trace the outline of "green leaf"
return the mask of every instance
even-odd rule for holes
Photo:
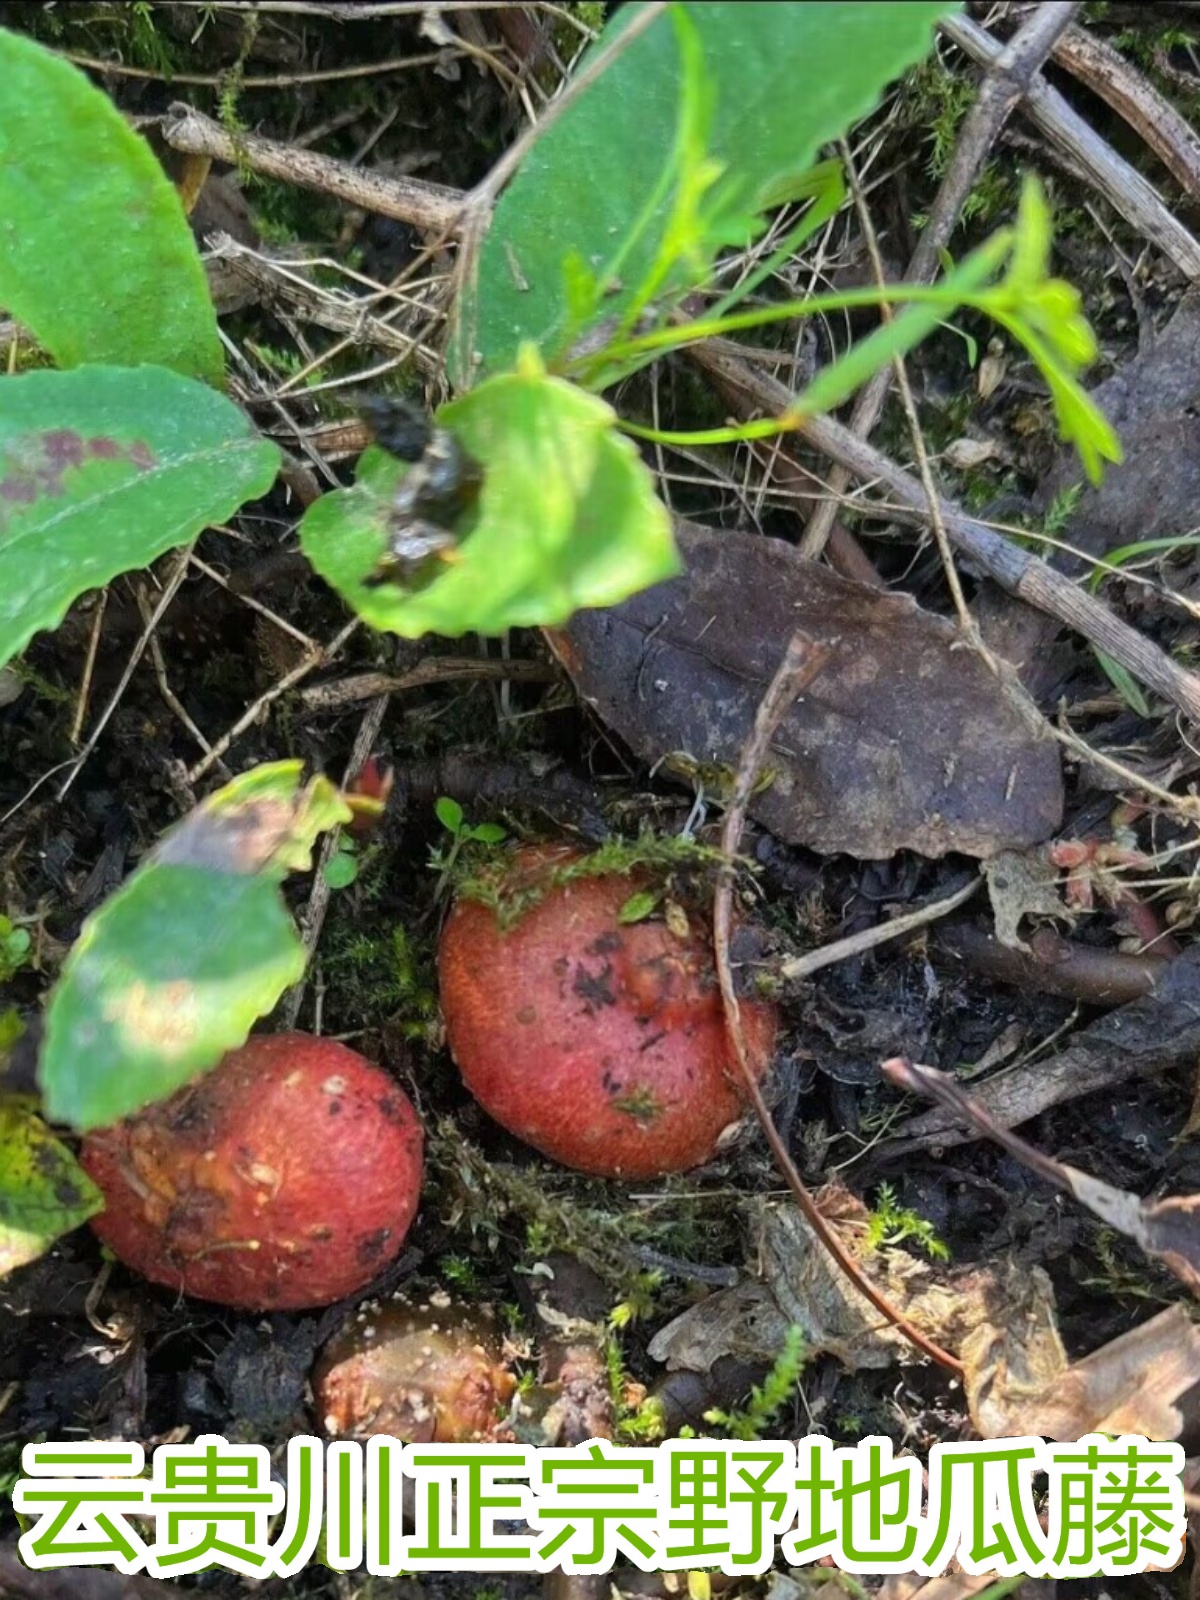
[[[277,472],[278,448],[257,434],[246,415],[223,395],[162,367],[133,368],[82,367],[67,373],[44,371],[0,379],[0,664],[19,652],[37,630],[56,627],[75,597],[127,570],[142,567],[210,524],[227,519],[245,501],[268,490]]]
[[[86,922],[64,966],[48,1007],[40,1073],[47,1114],[80,1130],[108,1125],[173,1092],[244,1041],[252,1025],[304,971],[304,950],[278,887],[286,872],[307,866],[316,834],[350,818],[349,808],[324,778],[300,788],[301,763],[283,761],[242,775],[203,803],[170,833],[113,896]]]
[[[930,51],[933,23],[957,7],[923,0],[896,0],[888,5],[836,0],[817,5],[777,5],[758,0],[716,0],[684,6],[703,59],[702,83],[686,72],[672,8],[646,28],[537,140],[497,204],[471,289],[461,297],[451,365],[459,387],[511,364],[522,341],[532,340],[553,357],[581,331],[569,319],[564,259],[571,250],[608,293],[594,313],[619,325],[659,258],[668,229],[681,227],[680,196],[690,192],[703,225],[702,250],[679,253],[680,270],[668,285],[675,296],[707,275],[707,260],[723,239],[745,240],[753,215],[778,199],[812,163],[819,149],[869,112],[887,83]],[[608,50],[644,8],[623,7],[595,48]],[[694,133],[703,120],[708,93],[714,100],[704,168],[695,160]]]
[[[16,1099],[0,1100],[0,1277],[42,1255],[57,1238],[83,1223],[102,1208],[103,1197],[63,1143],[53,1136],[39,1117]]]
[[[473,826],[470,830],[470,837],[473,842],[489,845],[501,843],[507,838],[507,832],[504,827],[496,823],[485,822]]]
[[[618,923],[623,925],[634,924],[643,921],[652,914],[658,902],[658,895],[652,891],[644,890],[633,893],[620,908],[617,918]]]
[[[146,142],[131,128],[112,102],[74,67],[26,37],[0,30],[0,303],[34,334],[61,367],[72,367],[84,361],[163,365],[218,385],[223,381],[223,355],[204,272],[180,199]]]
[[[389,507],[404,466],[374,449],[364,454],[355,488],[326,494],[309,508],[300,526],[301,547],[317,571],[372,627],[415,638],[430,632],[453,638],[468,632],[496,635],[512,628],[563,624],[579,608],[610,606],[679,570],[668,512],[655,495],[652,477],[629,440],[616,431],[616,414],[601,400],[524,362],[518,371],[497,376],[444,408],[437,417],[484,466],[485,476],[476,519],[455,554],[424,587],[403,589],[393,583],[368,584],[386,547]]]
[[[1144,718],[1149,718],[1153,712],[1148,698],[1141,686],[1127,669],[1104,651],[1094,648],[1096,660],[1117,691],[1134,712]]]
[[[464,814],[463,809],[459,803],[450,797],[442,796],[435,803],[435,814],[438,820],[445,829],[453,835],[457,835],[461,830],[464,822]]]
[[[353,884],[358,874],[358,862],[356,853],[352,847],[345,845],[333,854],[325,866],[323,874],[326,882],[331,890],[341,890]]]

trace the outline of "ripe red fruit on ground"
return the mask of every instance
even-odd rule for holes
[[[84,1139],[80,1161],[105,1195],[106,1208],[91,1225],[118,1258],[151,1280],[202,1298],[253,1311],[324,1306],[364,1286],[397,1255],[418,1207],[423,1169],[423,1130],[409,1098],[385,1072],[340,1044],[296,1032],[253,1037],[210,1072],[166,1101]]]
[[[586,876],[552,886],[507,929],[488,905],[460,899],[446,922],[438,955],[441,1001],[451,1050],[469,1090],[489,1114],[510,1132],[564,1165],[589,1173],[633,1179],[689,1169],[713,1156],[723,1130],[744,1114],[715,975],[706,907],[691,909],[685,931],[674,932],[660,912],[624,925],[619,915],[635,893],[653,885],[645,874]],[[778,1019],[773,1005],[745,999],[740,1009],[751,1065],[758,1076],[769,1064]],[[557,846],[520,851],[504,889],[543,884],[580,855]]]

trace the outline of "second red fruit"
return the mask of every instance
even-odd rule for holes
[[[439,985],[450,1047],[469,1090],[489,1114],[510,1132],[562,1164],[588,1173],[633,1179],[686,1170],[713,1157],[723,1131],[746,1113],[727,1039],[704,906],[673,925],[659,912],[627,923],[621,915],[635,893],[651,887],[646,874],[583,875],[563,882],[563,870],[580,861],[579,853],[552,846],[520,851],[500,895],[528,894],[535,902],[505,925],[490,905],[461,898],[446,922],[439,951]],[[762,1001],[746,1000],[740,1008],[752,1070],[760,1076],[769,1063],[776,1029],[776,1009]]]

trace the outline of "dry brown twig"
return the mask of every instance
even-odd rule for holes
[[[80,741],[89,703],[91,685],[109,594],[108,586],[100,591],[93,617],[81,680],[69,738],[71,745],[77,745]]]
[[[165,658],[156,630],[152,626],[152,608],[144,584],[138,583],[135,587],[135,601],[148,632],[151,661],[161,696],[172,713],[206,754],[212,749],[210,743],[191,717],[170,685]],[[217,768],[222,777],[228,779],[231,775],[223,763],[217,762]]]
[[[1200,137],[1188,121],[1111,45],[1085,29],[1072,28],[1063,35],[1053,49],[1053,58],[1101,98],[1127,122],[1168,169],[1182,188],[1194,199],[1200,200]]]
[[[813,951],[784,961],[778,969],[780,978],[789,981],[799,981],[826,967],[860,954],[929,925],[952,913],[966,903],[976,892],[983,879],[976,877],[964,886],[946,897],[868,929],[832,942]]]
[[[359,626],[359,619],[355,617],[345,625],[327,645],[318,645],[306,654],[299,663],[258,697],[212,747],[184,776],[188,785],[195,784],[225,754],[236,739],[259,719],[270,705],[312,672],[334,659]]]
[[[366,673],[315,686],[300,693],[301,703],[311,712],[339,711],[359,701],[438,683],[472,679],[517,682],[553,682],[561,678],[559,670],[548,663],[537,661],[480,659],[452,657],[431,657],[402,674]]]
[[[830,655],[827,647],[799,630],[792,637],[783,658],[758,707],[752,729],[740,757],[732,800],[722,821],[721,848],[724,859],[714,896],[713,915],[714,952],[727,1034],[742,1083],[777,1164],[800,1211],[840,1268],[881,1315],[933,1360],[952,1371],[962,1373],[962,1363],[916,1329],[865,1276],[809,1193],[775,1124],[748,1059],[731,964],[731,936],[735,868],[749,804],[772,737],[784,715],[822,671]]]
[[[56,798],[60,801],[64,798],[96,746],[105,728],[118,707],[130,680],[149,644],[154,632],[186,576],[193,546],[191,541],[177,552],[175,563],[154,609],[128,659],[119,681],[83,748],[70,764],[66,776],[58,790]]]
[[[1029,84],[1021,107],[1054,147],[1079,168],[1088,181],[1136,230],[1146,236],[1169,257],[1190,281],[1200,278],[1200,243],[1172,212],[1152,184],[1118,154],[1069,105],[1064,98],[1039,78]],[[975,60],[989,65],[997,60],[1004,47],[968,16],[956,15],[943,18],[938,25],[942,32]]]
[[[164,140],[177,150],[243,166],[282,181],[322,192],[368,211],[399,220],[435,233],[446,233],[455,226],[465,198],[459,190],[405,176],[390,176],[250,133],[231,135],[218,123],[182,103],[173,104],[161,124]]]
[[[317,83],[354,79],[444,63],[469,54],[466,50],[444,47],[433,51],[413,55],[303,73],[268,75],[243,75],[237,79],[240,89],[280,89]],[[140,67],[79,53],[62,51],[58,53],[77,66],[105,74],[207,87],[223,88],[229,82],[230,72],[198,74]]]
[[[235,279],[245,283],[257,303],[280,303],[306,320],[332,332],[347,335],[346,342],[391,352],[403,360],[411,359],[426,376],[439,376],[442,364],[439,355],[413,334],[370,312],[368,298],[352,298],[311,282],[301,274],[308,264],[278,261],[233,239],[229,235],[216,232],[207,239],[206,269],[217,263]],[[320,362],[329,363],[339,351],[322,351]]]
[[[968,607],[941,512],[938,491],[903,356],[897,352],[891,363],[922,485],[925,491],[930,521],[962,635],[993,671],[997,670],[995,659],[984,643],[977,624]],[[886,285],[886,275],[872,218],[860,185],[848,144],[843,139],[841,146],[845,168],[877,284],[882,290]],[[880,311],[883,322],[891,322],[892,309],[881,303]]]
[[[992,60],[977,99],[963,122],[950,166],[946,172],[903,281],[914,284],[930,284],[938,272],[941,250],[948,243],[962,208],[1002,128],[1028,88],[1058,38],[1080,7],[1065,0],[1046,0]],[[846,489],[854,475],[843,467],[835,467],[829,481],[833,498],[810,518],[800,543],[801,554],[815,559],[823,550],[833,528],[837,512],[837,499]],[[892,372],[885,368],[866,384],[856,400],[849,426],[854,433],[868,439],[877,421],[891,384]]]
[[[312,958],[319,941],[332,890],[326,870],[340,843],[342,828],[340,824],[325,833],[312,881],[308,903],[301,919],[301,930],[305,953],[304,970],[301,977],[281,1002],[282,1027],[287,1030],[295,1027],[307,988]],[[347,781],[358,774],[374,749],[391,697],[383,692],[368,706],[359,725],[347,766]]]

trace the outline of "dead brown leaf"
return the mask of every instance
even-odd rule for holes
[[[1074,1363],[1069,1362],[1058,1334],[1049,1279],[1038,1269],[1026,1274],[1011,1268],[996,1285],[990,1316],[967,1337],[961,1348],[966,1393],[973,1425],[983,1439],[1036,1435],[1070,1442],[1088,1433],[1135,1434],[1163,1442],[1179,1437],[1184,1417],[1174,1402],[1200,1380],[1200,1332],[1182,1305],[1174,1306]]]
[[[817,1196],[824,1215],[837,1225],[844,1243],[861,1250],[861,1266],[918,1330],[959,1352],[964,1368],[964,1392],[972,1424],[981,1439],[1039,1435],[1057,1440],[1074,1440],[1089,1432],[1128,1433],[1165,1441],[1178,1437],[1184,1420],[1176,1400],[1200,1381],[1200,1331],[1182,1306],[1173,1307],[1076,1362],[1069,1361],[1058,1332],[1053,1287],[1045,1272],[1006,1261],[992,1268],[954,1268],[918,1259],[900,1248],[865,1251],[867,1208],[844,1188],[832,1184]],[[909,1341],[887,1323],[837,1267],[794,1206],[761,1203],[750,1213],[762,1272],[759,1280],[716,1293],[683,1313],[654,1336],[649,1355],[673,1369],[707,1372],[722,1358],[765,1364],[775,1359],[792,1325],[802,1329],[810,1354],[830,1353],[850,1368],[882,1368],[920,1358]]]
[[[825,852],[881,858],[907,847],[934,858],[953,850],[984,858],[1047,839],[1061,818],[1062,790],[1059,753],[1024,695],[966,648],[952,623],[924,612],[909,598],[851,582],[774,539],[676,524],[688,574],[644,592],[614,609],[580,612],[552,642],[581,693],[644,761],[654,764],[681,752],[700,768],[732,769],[748,737],[756,708],[790,638],[800,628],[830,650],[823,672],[785,716],[767,757],[770,780],[751,800],[750,812],[781,838]]]
[[[1008,948],[1028,952],[1030,947],[1019,935],[1019,924],[1024,916],[1046,916],[1070,920],[1072,915],[1064,904],[1057,886],[1058,873],[1042,854],[1032,851],[1002,851],[984,865],[994,920],[995,937]]]

